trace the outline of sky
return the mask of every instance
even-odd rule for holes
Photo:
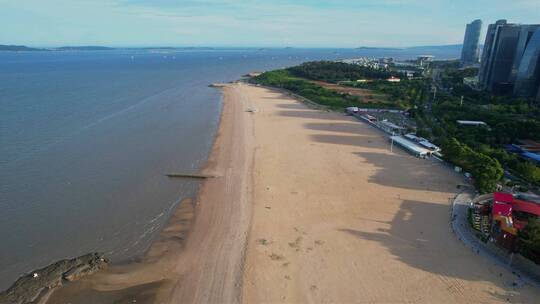
[[[153,46],[274,47],[356,47],[362,46],[397,47],[428,45],[457,44],[462,43],[465,25],[475,19],[484,21],[483,34],[488,24],[502,18],[515,23],[540,23],[540,0],[297,0],[84,0],[0,0],[0,44],[15,44],[48,47],[68,45],[100,45],[116,47]]]

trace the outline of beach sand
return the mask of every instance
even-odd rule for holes
[[[49,303],[175,303],[487,303],[497,302],[533,303],[540,298],[540,291],[529,286],[511,287],[516,278],[511,273],[470,251],[453,234],[450,227],[450,203],[463,179],[450,169],[435,161],[418,159],[394,147],[392,153],[387,141],[380,132],[363,123],[342,114],[315,110],[275,90],[239,83],[223,87],[224,103],[221,123],[213,150],[204,172],[220,176],[205,181],[195,202],[183,202],[141,264],[118,266],[60,289],[51,296]]]
[[[488,303],[497,302],[532,303],[540,299],[540,291],[531,287],[511,288],[515,278],[512,274],[471,252],[452,234],[450,226],[450,204],[457,191],[456,186],[465,182],[450,169],[434,161],[415,158],[396,147],[390,152],[389,142],[374,128],[345,115],[311,109],[279,92],[254,86],[238,85],[241,95],[250,100],[260,111],[254,115],[255,146],[253,215],[244,274],[243,303]]]

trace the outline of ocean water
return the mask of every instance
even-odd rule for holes
[[[245,73],[280,68],[311,60],[351,58],[361,56],[391,56],[404,59],[423,54],[421,49],[412,51],[332,49],[228,49],[194,50],[166,51],[132,50],[68,52],[0,52],[0,290],[5,289],[22,274],[64,258],[72,257],[95,251],[103,252],[116,263],[137,259],[145,252],[168,218],[171,211],[183,198],[195,197],[198,187],[197,181],[169,179],[162,173],[173,171],[194,171],[203,166],[211,147],[221,111],[221,93],[207,85],[211,83],[235,80]],[[455,58],[458,54],[442,52],[437,58]]]

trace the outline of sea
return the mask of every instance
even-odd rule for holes
[[[196,180],[170,179],[163,175],[168,172],[195,172],[204,165],[212,145],[221,113],[221,92],[208,86],[212,83],[233,81],[250,72],[276,69],[314,60],[331,60],[363,57],[389,57],[407,59],[428,53],[439,59],[457,58],[456,49],[412,49],[408,50],[374,49],[220,48],[188,49],[121,49],[102,51],[64,51],[0,52],[0,290],[6,289],[21,275],[60,260],[94,252],[102,252],[115,263],[135,261],[144,254],[165,224],[172,211],[184,198],[195,198],[199,185]]]

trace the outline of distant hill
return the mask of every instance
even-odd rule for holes
[[[399,50],[403,48],[400,48],[384,47],[372,47],[362,46],[355,49],[364,50]]]
[[[393,47],[369,47],[365,46],[359,47],[356,49],[378,50],[436,50],[461,51],[462,47],[462,44],[454,44],[452,45],[442,45],[424,46],[402,47],[403,48]]]
[[[462,44],[455,44],[451,45],[440,45],[426,46],[422,46],[408,47],[405,49],[412,50],[440,50],[457,51],[461,51],[462,47]]]
[[[114,50],[114,48],[107,47],[101,46],[63,46],[65,47],[61,47],[55,48],[55,50],[62,51],[93,51],[110,50]]]
[[[1,45],[0,43],[0,51],[47,51],[47,49],[38,48],[34,48],[21,45]]]

